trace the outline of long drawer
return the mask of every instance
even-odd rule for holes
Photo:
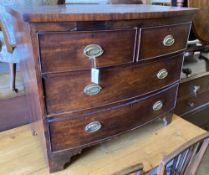
[[[158,92],[150,96],[143,98],[136,99],[128,104],[121,106],[116,106],[115,108],[103,110],[103,112],[99,112],[83,116],[76,116],[69,119],[64,119],[60,121],[56,121],[49,123],[50,138],[51,142],[51,147],[52,151],[57,151],[70,148],[73,148],[88,144],[95,143],[104,139],[108,139],[112,136],[116,135],[144,124],[163,114],[172,110],[175,106],[178,84]]]
[[[47,113],[51,114],[69,111],[77,111],[85,109],[94,108],[122,101],[131,98],[149,93],[157,90],[161,88],[169,85],[179,80],[180,76],[182,62],[183,58],[182,54],[177,56],[165,59],[155,62],[144,64],[137,64],[126,66],[102,69],[100,71],[100,85],[102,89],[98,94],[90,96],[84,93],[84,89],[91,83],[90,75],[90,71],[80,71],[76,72],[66,73],[51,75],[46,75],[44,79],[45,95]]]

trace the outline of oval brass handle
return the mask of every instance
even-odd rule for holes
[[[160,99],[159,101],[156,101],[153,105],[153,109],[154,111],[158,111],[162,109],[163,105],[163,103]]]
[[[163,39],[163,45],[166,46],[172,46],[175,42],[175,40],[173,36],[172,35],[168,35],[164,37],[166,38]]]
[[[103,53],[104,52],[101,46],[97,44],[89,44],[91,45],[87,45],[84,49],[83,51],[84,55],[88,57],[89,58],[95,58],[101,56]]]
[[[163,79],[167,77],[168,76],[168,72],[167,69],[161,69],[157,74],[157,78],[159,79]]]
[[[94,83],[88,85],[84,88],[83,92],[87,95],[90,96],[98,94],[101,90],[102,89],[101,86],[97,85],[99,84],[92,84]]]
[[[102,126],[100,122],[98,121],[94,121],[90,123],[85,126],[85,131],[88,133],[93,133],[101,129]]]

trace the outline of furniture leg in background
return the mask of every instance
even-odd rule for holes
[[[2,69],[1,65],[6,67],[6,71],[1,71],[0,78],[0,104],[1,108],[0,113],[0,131],[6,130],[26,124],[30,122],[27,114],[28,110],[25,104],[25,99],[26,97],[24,89],[23,81],[20,76],[19,71],[18,59],[20,58],[18,53],[13,54],[16,50],[16,43],[13,28],[15,24],[12,17],[8,15],[2,16],[6,12],[4,6],[25,5],[34,6],[32,5],[55,4],[60,4],[64,3],[64,0],[0,0],[0,13],[1,11],[0,18],[0,61],[7,64],[2,64],[0,65],[0,71]],[[7,71],[7,65],[9,69]],[[18,71],[17,69],[18,66]],[[21,66],[20,69],[21,71]]]
[[[4,7],[0,7],[1,12],[2,10],[2,14],[0,14],[0,30],[2,31],[0,34],[0,56],[0,61],[4,62],[9,64],[10,72],[10,89],[15,92],[17,92],[16,85],[15,87],[16,71],[16,65],[19,61],[18,57],[14,52],[16,46],[16,42],[14,34],[13,23],[14,25],[12,18],[9,16],[3,15],[3,13],[6,13]]]
[[[10,89],[15,92],[18,92],[18,89],[16,89],[16,64],[10,63],[9,62],[10,72]]]

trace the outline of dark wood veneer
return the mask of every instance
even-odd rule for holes
[[[61,74],[45,75],[44,81],[46,105],[48,114],[58,113],[62,112],[75,111],[86,109],[93,108],[106,105],[110,103],[114,103],[138,96],[141,96],[150,92],[155,91],[161,88],[169,85],[179,80],[183,58],[183,54],[164,59],[164,61],[159,61],[151,63],[143,64],[134,64],[126,66],[110,68],[100,69],[100,84],[102,88],[101,92],[97,95],[91,96],[84,94],[83,89],[89,84],[90,80],[90,71],[84,71],[72,72]],[[157,74],[160,70],[165,68],[168,72],[168,76],[164,79],[158,79]]]
[[[191,22],[186,24],[180,24],[171,26],[167,26],[150,28],[142,28],[140,40],[141,40],[141,47],[139,52],[139,56],[138,60],[148,59],[174,52],[181,50],[185,50],[191,26]],[[168,35],[172,35],[174,37],[175,41],[173,45],[171,46],[164,46],[163,43],[164,38]]]
[[[178,115],[184,116],[189,114],[196,113],[194,112],[200,108],[205,108],[203,107],[209,105],[208,100],[209,102],[209,73],[206,73],[198,76],[193,76],[189,78],[182,80],[181,83],[178,94],[178,100],[177,105],[175,111]]]
[[[102,55],[97,58],[97,67],[103,67],[107,66],[124,64],[133,62],[135,58],[135,54],[136,36],[137,32],[135,28],[132,30],[96,31],[87,32],[83,31],[79,32],[68,32],[58,33],[54,32],[39,34],[40,46],[42,69],[43,72],[51,72],[68,71],[77,70],[90,69],[92,65],[92,61],[84,55],[83,51],[86,46],[90,44],[97,44],[101,46],[104,52]]]
[[[80,153],[84,148],[113,138],[119,134],[127,132],[148,122],[158,117],[163,118],[165,125],[171,123],[171,118],[176,101],[176,95],[178,87],[182,63],[182,54],[189,32],[192,16],[198,10],[192,9],[170,7],[135,5],[70,5],[68,6],[60,6],[29,8],[10,7],[7,11],[17,20],[16,27],[17,50],[21,55],[21,62],[27,96],[27,103],[32,121],[32,126],[41,138],[48,160],[50,172],[54,172],[63,169],[65,164],[73,156]],[[83,47],[93,42],[97,42],[103,46],[106,53],[98,59],[98,65],[101,72],[100,83],[103,89],[99,94],[88,98],[83,95],[83,88],[90,83],[90,64],[82,54]],[[90,121],[101,120],[103,126],[100,131],[87,135],[83,129]],[[175,34],[176,44],[167,49],[161,47],[163,37],[170,33]],[[168,76],[160,80],[156,79],[156,73],[161,69],[168,69]],[[153,102],[161,100],[155,108],[160,108],[157,111],[153,110]],[[148,35],[155,32],[155,35]],[[146,59],[151,57],[155,59]]]
[[[35,7],[30,8],[30,7],[25,8],[23,7],[15,7],[12,12],[17,14],[21,14],[24,20],[31,23],[42,22],[46,22],[81,21],[101,21],[122,20],[145,19],[170,18],[173,17],[184,17],[194,15],[194,12],[196,12],[199,10],[195,8],[182,8],[180,9],[175,7],[165,6],[164,7],[155,5],[150,6],[144,5],[135,5],[137,4],[127,5],[123,4],[119,5],[76,5],[70,4],[72,5],[49,6]]]
[[[176,99],[178,83],[172,87],[164,90],[159,94],[158,93],[146,98],[142,99],[135,100],[125,106],[113,109],[114,110],[107,110],[103,112],[99,112],[88,116],[82,117],[78,116],[72,119],[55,122],[49,124],[51,136],[52,151],[56,151],[66,149],[72,149],[81,145],[90,144],[93,142],[97,142],[102,139],[106,139],[109,137],[142,125],[147,122],[148,122],[161,115],[170,111],[174,108]],[[102,125],[101,129],[94,133],[89,133],[85,132],[85,126],[89,123],[95,121],[99,121]],[[164,105],[162,109],[158,111],[154,111],[152,108],[154,103],[159,100],[163,100],[162,101]]]

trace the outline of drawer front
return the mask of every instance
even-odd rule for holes
[[[202,107],[197,110],[193,111],[192,113],[188,113],[188,114],[183,116],[184,119],[206,130],[208,130],[209,128],[208,129],[209,125],[209,116],[208,118],[209,110],[209,104],[206,105]]]
[[[180,100],[191,97],[195,97],[199,94],[206,92],[204,91],[209,91],[209,74],[207,75],[206,75],[196,78],[186,81],[181,83],[180,86],[178,96],[178,100]]]
[[[56,32],[40,33],[39,35],[40,53],[42,69],[42,72],[60,72],[76,70],[90,69],[92,65],[92,60],[87,57],[96,54],[96,62],[98,67],[103,67],[107,66],[124,64],[133,62],[135,55],[136,36],[137,30],[135,29],[128,30],[103,31],[83,32],[64,32],[60,33]],[[87,55],[83,52],[87,51]],[[98,46],[102,47],[99,50]]]
[[[170,111],[175,107],[175,103],[178,84],[176,85],[150,96],[143,99],[134,100],[134,101],[128,104],[123,106],[119,106],[111,109],[103,110],[103,112],[100,112],[89,115],[83,116],[76,116],[70,119],[49,123],[49,129],[51,137],[51,145],[52,151],[55,151],[77,147],[88,144],[95,143],[102,140],[110,138],[110,137],[132,129],[144,124],[165,113]]]
[[[148,59],[179,51],[185,49],[188,38],[188,37],[190,30],[191,24],[182,24],[180,25],[176,25],[160,27],[152,28],[143,28],[141,31],[141,40],[140,47],[139,56],[138,60]]]
[[[199,107],[203,107],[205,105],[209,104],[209,91],[207,91],[202,93],[197,95],[198,96],[193,96],[183,99],[177,101],[177,103],[175,111],[176,114],[181,115],[181,116],[194,111],[198,109]]]
[[[182,61],[183,59],[182,54],[174,57],[151,63],[143,64],[138,64],[105,69],[100,69],[100,83],[99,83],[102,88],[98,94],[90,96],[84,93],[84,89],[91,83],[90,75],[90,71],[86,71],[76,72],[51,76],[48,74],[44,80],[45,90],[45,95],[47,110],[48,114],[58,113],[62,112],[71,111],[76,111],[98,107],[122,101],[134,97],[143,95],[159,89],[166,86],[179,80],[181,69]]]
[[[209,75],[205,75],[207,76],[204,76],[192,79],[181,83],[179,88],[177,105],[175,111],[178,115],[182,115],[189,112],[193,111],[199,107],[209,103]]]

